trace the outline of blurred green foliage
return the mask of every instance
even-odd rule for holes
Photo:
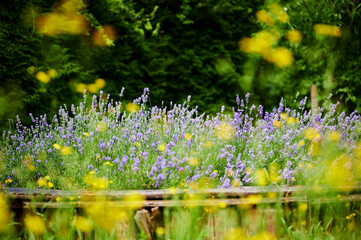
[[[2,61],[0,68],[0,128],[7,128],[7,119],[19,115],[28,125],[30,121],[27,113],[55,115],[60,105],[78,103],[82,98],[82,94],[76,92],[77,83],[91,84],[99,77],[107,80],[103,92],[111,94],[111,98],[117,98],[121,88],[125,87],[125,99],[129,101],[140,95],[144,87],[150,87],[152,105],[168,104],[170,101],[182,103],[188,95],[192,95],[192,105],[198,105],[201,112],[213,113],[218,111],[221,105],[234,106],[236,94],[252,93],[253,102],[265,105],[266,109],[275,106],[281,97],[291,101],[298,91],[302,95],[308,95],[313,82],[319,86],[319,100],[325,99],[331,93],[349,109],[361,109],[361,102],[358,88],[361,84],[360,80],[360,1],[302,0],[276,2],[283,6],[291,21],[276,27],[282,33],[290,29],[296,29],[303,33],[302,42],[296,46],[283,41],[280,44],[291,48],[296,62],[288,68],[279,68],[258,57],[249,56],[238,49],[239,40],[264,28],[255,18],[256,10],[265,9],[274,1],[171,0],[123,1],[117,0],[87,1],[87,7],[81,11],[91,25],[90,33],[83,35],[69,35],[45,36],[36,31],[36,20],[39,15],[50,12],[60,2],[55,0],[5,0],[0,7],[1,24],[0,33],[0,54]],[[111,46],[101,47],[92,44],[90,35],[101,25],[111,25],[118,31],[118,38]],[[313,26],[319,23],[335,25],[343,30],[342,38],[320,36],[314,33]],[[48,83],[39,82],[27,69],[33,65],[37,71],[47,71],[52,68],[57,70],[58,75]]]

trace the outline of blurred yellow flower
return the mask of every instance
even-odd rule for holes
[[[287,113],[281,113],[280,116],[280,118],[284,120],[287,119],[288,116]]]
[[[288,117],[286,122],[288,123],[286,124],[294,124],[298,122],[298,119],[296,119],[298,118]]]
[[[277,20],[281,22],[281,23],[285,23],[289,21],[289,17],[288,15],[282,8],[279,4],[271,4],[269,7],[271,13],[275,16],[276,16]]]
[[[7,205],[5,197],[3,193],[0,193],[0,232],[5,229],[8,223],[10,222],[11,218],[11,217],[8,205]]]
[[[156,234],[159,235],[164,235],[165,233],[165,229],[162,227],[157,227],[156,230]]]
[[[26,215],[24,222],[26,229],[34,234],[41,234],[45,232],[46,232],[46,227],[43,218],[39,217],[41,216],[33,215]]]
[[[261,22],[265,23],[265,24],[270,26],[274,25],[274,19],[272,17],[267,11],[263,10],[260,10],[256,12],[256,16],[257,20],[259,20]]]
[[[87,90],[92,93],[97,93],[99,90],[97,86],[93,83],[92,83],[87,86]]]
[[[190,141],[192,140],[192,135],[189,133],[185,133],[184,138],[185,140]]]
[[[305,141],[304,140],[300,140],[298,144],[300,146],[304,146],[305,145]]]
[[[86,18],[82,15],[75,13],[70,14],[52,13],[48,13],[39,16],[36,20],[36,25],[37,29],[40,33],[45,35],[54,36],[60,34],[83,34],[87,33],[89,28],[89,24]]]
[[[225,236],[225,240],[233,240],[248,239],[248,238],[247,234],[245,230],[241,228],[229,228]]]
[[[300,31],[293,29],[294,30],[289,30],[286,34],[287,39],[291,42],[296,43],[300,43],[302,39],[302,33]]]
[[[95,30],[92,35],[93,43],[96,45],[100,46],[104,46],[104,47],[113,45],[115,40],[117,39],[117,33],[116,29],[112,26],[108,25],[104,25]]]
[[[327,173],[326,179],[326,183],[331,185],[337,188],[348,186],[353,186],[355,182],[354,181],[351,170],[352,164],[351,166],[352,160],[350,157],[346,155],[342,155],[342,156],[336,159],[330,164],[330,168]]]
[[[47,184],[49,188],[53,188],[54,186],[55,185],[51,182],[48,182]]]
[[[190,157],[188,160],[190,166],[197,166],[199,164],[199,160],[198,159],[194,157]]]
[[[258,194],[257,195],[251,194],[253,195],[249,195],[247,198],[247,202],[251,204],[256,204],[260,202],[261,202],[262,198],[263,198],[262,195]]]
[[[169,189],[169,193],[173,195],[177,193],[177,188],[173,187],[170,187]]]
[[[267,178],[267,174],[264,169],[257,169],[255,172],[255,178],[257,185],[262,186],[266,185],[268,181]]]
[[[275,162],[271,164],[269,168],[269,181],[272,183],[278,183],[281,179],[280,175],[279,174],[279,164]]]
[[[249,238],[247,239],[252,240],[272,240],[276,239],[274,235],[275,234],[273,234],[269,232],[261,232],[259,233],[255,234],[257,235],[252,236]]]
[[[101,78],[99,78],[95,80],[95,84],[98,89],[99,87],[99,89],[104,87],[106,84],[105,80]]]
[[[69,146],[65,146],[61,148],[61,154],[64,155],[70,155],[72,151],[70,147]]]
[[[316,24],[315,26],[314,24],[314,29],[317,34],[325,35],[327,36],[340,37],[342,36],[342,32],[341,29],[336,26],[323,24]]]
[[[44,179],[44,180],[49,181],[50,179],[50,177],[49,176],[45,176]]]
[[[57,143],[53,144],[53,147],[58,150],[62,149],[60,148],[62,147],[58,144]]]
[[[76,86],[76,91],[80,93],[84,93],[84,89],[85,91],[87,89],[87,85],[83,83],[78,83]]]
[[[340,133],[336,131],[333,131],[328,134],[328,139],[332,141],[339,141],[341,137],[341,134]]]
[[[131,103],[127,103],[125,108],[127,108],[125,109],[129,112],[138,112],[140,110],[140,106],[136,104],[129,102]]]
[[[44,83],[48,83],[50,80],[50,76],[46,73],[42,71],[40,71],[36,73],[36,78],[40,81]]]
[[[108,126],[107,123],[103,122],[105,121],[100,121],[102,122],[99,122],[96,128],[96,131],[100,132],[104,132],[108,130]]]
[[[208,141],[205,143],[205,147],[210,148],[214,145],[213,144],[211,141]]]
[[[87,218],[82,216],[77,216],[75,219],[75,228],[80,231],[83,232],[90,232],[92,230],[93,226],[92,222]]]
[[[247,53],[255,53],[260,54],[264,57],[271,49],[272,45],[273,45],[277,42],[279,38],[279,34],[267,31],[259,31],[254,37],[250,38],[247,37],[242,39],[239,43],[239,48],[243,51]]]
[[[278,47],[273,49],[269,52],[268,53],[265,57],[266,60],[273,63],[279,67],[286,67],[292,65],[294,61],[293,55],[291,51],[286,48],[282,47]]]
[[[307,128],[305,132],[305,138],[310,141],[317,140],[321,139],[321,135],[316,128],[310,127],[311,128]]]
[[[282,122],[278,120],[274,120],[273,123],[273,125],[279,128],[282,127]]]
[[[221,123],[217,125],[215,129],[215,133],[218,138],[224,140],[231,140],[229,139],[233,138],[234,132],[234,127],[232,125],[225,123]]]
[[[47,185],[47,183],[43,178],[39,178],[37,181],[37,185],[40,187],[43,187]]]
[[[166,150],[166,146],[162,144],[158,146],[158,150],[161,151],[161,152]]]
[[[130,192],[126,197],[125,195],[124,201],[128,203],[128,206],[126,206],[130,209],[136,209],[141,208],[144,204],[145,199],[146,201],[146,197],[143,195],[135,191]]]
[[[49,69],[48,72],[48,76],[51,78],[55,78],[57,75],[58,73],[55,69],[51,68],[53,69]]]
[[[300,203],[298,207],[298,210],[301,212],[305,212],[308,208],[308,207],[307,203]]]
[[[223,209],[227,207],[227,203],[224,201],[220,201],[218,205],[221,209]]]
[[[289,22],[289,17],[287,13],[283,11],[281,13],[280,11],[278,15],[277,16],[277,21],[278,19],[281,23],[285,23]]]

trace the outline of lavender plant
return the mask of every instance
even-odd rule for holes
[[[231,113],[226,113],[224,107],[214,116],[199,114],[197,108],[189,108],[190,97],[182,104],[170,103],[169,107],[148,106],[149,90],[145,88],[143,94],[132,102],[125,105],[120,101],[114,101],[102,92],[88,103],[86,95],[79,106],[61,107],[56,115],[49,121],[46,115],[35,117],[30,114],[33,123],[30,127],[24,126],[18,117],[14,129],[3,133],[1,144],[0,161],[0,177],[3,187],[51,188],[64,189],[147,189],[177,187],[184,188],[240,187],[246,185],[288,185],[313,183],[318,184],[353,185],[361,172],[361,146],[358,142],[360,123],[359,116],[356,111],[348,115],[337,111],[338,104],[332,104],[329,99],[318,111],[313,113],[306,109],[307,98],[292,102],[293,106],[285,106],[282,100],[276,108],[269,112],[258,106],[249,103],[249,93],[242,99],[236,97],[236,104]]]

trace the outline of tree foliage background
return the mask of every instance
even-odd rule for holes
[[[193,106],[199,106],[199,112],[216,113],[223,104],[229,108],[235,105],[235,94],[243,95],[250,91],[254,104],[262,104],[268,109],[277,105],[281,97],[290,102],[298,92],[304,96],[309,95],[311,85],[316,83],[319,88],[319,101],[325,99],[332,92],[334,101],[340,101],[346,110],[361,109],[361,101],[359,89],[361,85],[360,58],[360,1],[324,0],[265,1],[261,0],[244,1],[223,0],[151,0],[123,1],[119,0],[83,1],[84,5],[80,12],[89,22],[91,26],[85,34],[61,34],[50,36],[37,31],[37,18],[54,10],[62,2],[54,0],[5,0],[0,7],[1,24],[0,31],[0,110],[1,128],[7,128],[7,119],[19,115],[26,124],[30,123],[29,112],[36,116],[42,114],[55,115],[60,105],[76,104],[84,97],[76,90],[79,83],[90,84],[100,77],[106,81],[106,86],[102,90],[113,98],[118,98],[122,87],[126,87],[124,101],[130,101],[140,95],[145,87],[151,88],[151,105],[169,104],[170,101],[181,103],[191,94]],[[296,46],[286,42],[283,36],[279,44],[290,48],[295,60],[292,66],[285,68],[279,68],[267,62],[259,56],[247,54],[239,50],[239,40],[268,27],[255,18],[257,10],[268,8],[271,3],[277,3],[284,8],[289,16],[289,22],[275,26],[281,34],[290,29],[298,29],[303,35],[302,42]],[[92,43],[91,36],[101,26],[108,25],[117,31],[117,39],[108,46],[98,46]],[[319,36],[314,32],[314,25],[320,23],[338,26],[342,31],[342,37],[338,38]],[[57,70],[57,76],[48,83],[44,83],[38,80],[31,70],[47,72],[51,68]]]

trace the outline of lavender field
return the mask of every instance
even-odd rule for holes
[[[91,103],[83,102],[78,106],[62,107],[49,124],[46,115],[34,118],[32,127],[23,126],[19,118],[16,122],[16,129],[3,133],[2,149],[1,178],[3,187],[49,188],[60,189],[154,189],[174,187],[179,188],[221,188],[240,187],[250,185],[286,185],[323,184],[335,186],[355,185],[360,177],[361,145],[359,141],[360,123],[359,116],[356,111],[349,115],[336,111],[337,104],[327,103],[315,113],[305,109],[307,98],[295,101],[288,104],[282,102],[270,112],[264,111],[262,106],[256,106],[249,102],[249,93],[244,99],[236,98],[237,105],[229,112],[220,106],[220,112],[215,116],[211,117],[190,108],[187,101],[182,104],[172,104],[168,107],[147,107],[148,88],[140,97],[125,105],[120,102],[114,102],[100,92],[99,96],[94,95]]]

